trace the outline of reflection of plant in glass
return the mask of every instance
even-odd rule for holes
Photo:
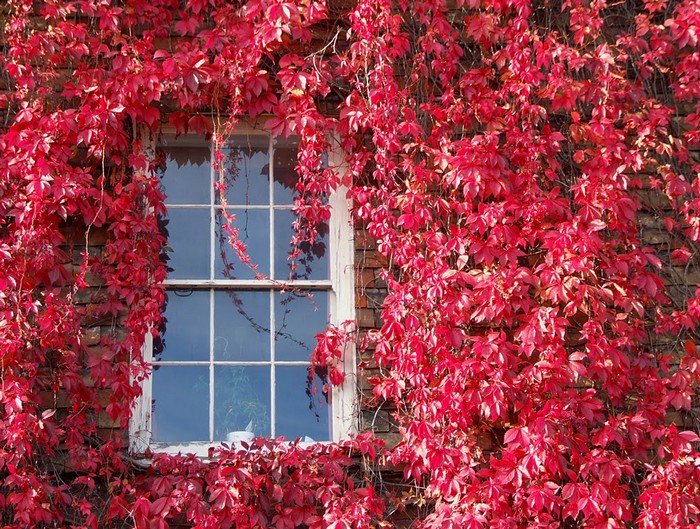
[[[328,368],[320,366],[315,367],[309,366],[306,378],[305,393],[309,400],[308,408],[314,415],[316,422],[320,422],[321,418],[320,412],[320,408],[322,404],[329,405],[328,376]]]
[[[153,337],[153,360],[163,360],[162,355],[165,351],[167,347],[167,326],[168,322],[167,311],[168,304],[171,296],[175,296],[181,298],[186,298],[192,296],[195,291],[190,288],[167,290],[164,296],[164,301],[162,305],[162,310],[163,316],[159,324],[157,335]]]
[[[260,400],[260,389],[250,377],[250,367],[244,366],[223,366],[216,370],[215,380],[214,433],[215,440],[225,440],[228,433],[236,431],[251,431],[257,436],[265,436],[270,435],[270,426],[269,403]]]
[[[221,206],[220,216],[216,218],[219,251],[221,260],[224,266],[223,271],[224,277],[228,279],[236,279],[234,262],[229,260],[227,253],[232,250],[242,265],[248,267],[258,278],[262,277],[258,269],[259,263],[252,262],[246,246],[247,232],[247,211],[242,212],[245,216],[244,221],[237,225],[236,221],[241,212],[234,213],[228,210],[227,191],[238,181],[241,174],[248,174],[247,164],[256,154],[263,153],[267,156],[267,146],[263,147],[250,144],[240,144],[234,140],[230,140],[217,155],[215,166],[217,170],[217,180],[214,185],[217,201]],[[250,198],[249,180],[245,179],[246,186],[239,191],[244,192],[246,205]],[[269,177],[269,170],[261,170],[259,177]]]
[[[234,265],[227,255],[230,248],[234,249],[236,255],[243,265],[258,273],[258,263],[251,262],[246,251],[237,251],[246,248],[245,241],[247,237],[247,211],[238,212],[234,214],[228,211],[226,193],[241,176],[248,173],[247,164],[258,153],[268,153],[267,146],[263,147],[232,140],[226,144],[223,159],[219,166],[219,177],[215,187],[218,201],[222,206],[222,219],[217,218],[219,252],[224,268],[224,277],[235,280]],[[326,254],[327,244],[324,240],[329,232],[328,222],[316,222],[313,229],[317,236],[311,240],[297,235],[308,230],[307,221],[302,218],[297,218],[290,227],[295,235],[282,243],[289,244],[287,253],[289,257],[288,263],[289,271],[287,279],[301,280],[310,278],[315,261],[321,260]],[[296,163],[297,143],[287,147],[275,149],[275,162],[274,181],[292,194],[296,194],[296,187],[299,177],[294,168]],[[266,176],[269,180],[270,168],[269,163],[260,169],[260,177]],[[232,223],[242,214],[246,216],[236,224]],[[246,204],[248,200],[248,192],[246,188]],[[271,204],[269,196],[266,204]]]

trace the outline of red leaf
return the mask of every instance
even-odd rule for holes
[[[188,127],[189,131],[197,134],[206,135],[210,135],[214,129],[213,124],[210,118],[202,114],[197,114],[189,118],[188,123]]]

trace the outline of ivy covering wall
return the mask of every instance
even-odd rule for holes
[[[388,527],[406,523],[425,528],[686,528],[700,525],[700,466],[698,415],[700,293],[698,283],[700,95],[700,2],[684,1],[370,0],[342,3],[307,0],[9,0],[0,9],[2,23],[0,169],[0,520],[5,527],[213,527],[343,528]],[[124,433],[147,366],[139,356],[146,334],[160,323],[166,268],[160,257],[166,244],[155,220],[165,211],[150,144],[163,126],[211,137],[218,147],[240,120],[257,123],[275,134],[299,136],[296,245],[315,241],[318,224],[328,219],[327,194],[345,184],[361,237],[357,324],[327,330],[311,360],[339,383],[342,343],[356,339],[366,379],[360,390],[363,425],[399,429],[388,449],[371,430],[345,443],[303,446],[258,438],[250,450],[217,450],[211,460],[154,455],[145,470],[127,451]],[[328,149],[343,149],[347,171],[323,165]],[[231,245],[246,252],[231,230]],[[369,304],[382,307],[376,319]]]

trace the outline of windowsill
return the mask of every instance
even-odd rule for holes
[[[154,457],[161,454],[172,456],[182,455],[187,456],[194,456],[203,461],[214,461],[218,458],[211,456],[214,451],[221,449],[235,451],[251,451],[259,449],[255,446],[255,441],[249,441],[228,443],[223,441],[215,442],[204,441],[200,442],[172,443],[151,443],[148,450],[154,455],[149,458],[142,454],[133,455],[129,458],[135,465],[145,468],[150,467]],[[282,441],[281,443],[285,445],[290,445],[294,444],[301,448],[308,448],[314,445],[326,445],[334,441],[325,441],[303,440],[299,439],[294,441]],[[265,439],[265,441],[276,443],[274,440]],[[306,437],[303,439],[310,439]]]

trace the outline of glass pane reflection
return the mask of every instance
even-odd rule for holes
[[[209,361],[209,291],[169,290],[167,294],[164,316],[166,320],[163,326],[164,331],[161,340],[161,347],[162,353],[157,356],[156,360],[166,361]]]
[[[270,293],[266,291],[229,291],[215,291],[215,299],[214,348],[215,360],[234,361],[265,361],[270,359]]]
[[[274,201],[275,205],[292,205],[293,201],[295,190],[299,177],[295,169],[297,162],[298,145],[299,145],[298,139],[290,138],[278,137],[274,139]]]
[[[270,366],[215,366],[215,389],[214,394],[215,412],[215,440],[226,440],[227,433],[232,432],[251,431],[257,436],[267,436],[271,435],[270,422]]]
[[[250,257],[252,264],[257,265],[258,272],[266,276],[270,274],[269,257],[269,213],[267,209],[232,209],[228,212],[234,214],[237,220],[231,225],[239,230],[239,240],[245,244],[247,253]],[[255,272],[247,265],[242,263],[228,242],[228,236],[224,228],[226,221],[222,213],[217,211],[215,240],[217,245],[215,263],[215,270],[216,278],[235,279],[255,279]]]
[[[165,230],[168,237],[168,245],[173,251],[166,254],[167,264],[171,270],[167,276],[171,279],[209,279],[210,253],[210,210],[203,208],[179,208],[171,207],[168,211],[168,216],[165,220]]]
[[[293,224],[297,216],[290,210],[281,210],[275,209],[275,278],[284,280],[290,279],[310,279],[317,280],[328,279],[329,275],[328,242],[327,244],[328,224],[324,223],[318,226],[319,236],[313,246],[307,242],[301,243],[300,248],[301,253],[296,262],[297,267],[295,272],[291,274],[291,262],[288,258],[291,247],[290,242],[294,234]]]
[[[314,292],[312,298],[308,298],[305,294],[286,293],[276,293],[275,298],[276,348],[276,358],[282,361],[299,360],[308,361],[312,350],[316,345],[315,335],[323,331],[328,323],[328,292]]]
[[[212,190],[211,175],[211,159],[209,147],[205,145],[194,146],[185,144],[181,146],[165,147],[166,165],[161,174],[161,185],[166,197],[166,204],[209,204]],[[172,143],[179,144],[179,140],[170,140],[168,146]]]
[[[233,137],[228,141],[224,150],[224,178],[226,186],[226,198],[229,205],[262,205],[269,204],[269,135],[238,135]]]
[[[304,366],[278,366],[276,370],[276,427],[275,432],[277,436],[284,436],[287,440],[308,437],[316,441],[330,440],[330,425],[329,417],[330,409],[326,397],[322,390],[322,383],[316,376],[312,383],[308,380],[308,368]]]
[[[152,439],[157,442],[180,442],[209,440],[209,368],[205,366],[155,366],[153,375],[152,412]]]

